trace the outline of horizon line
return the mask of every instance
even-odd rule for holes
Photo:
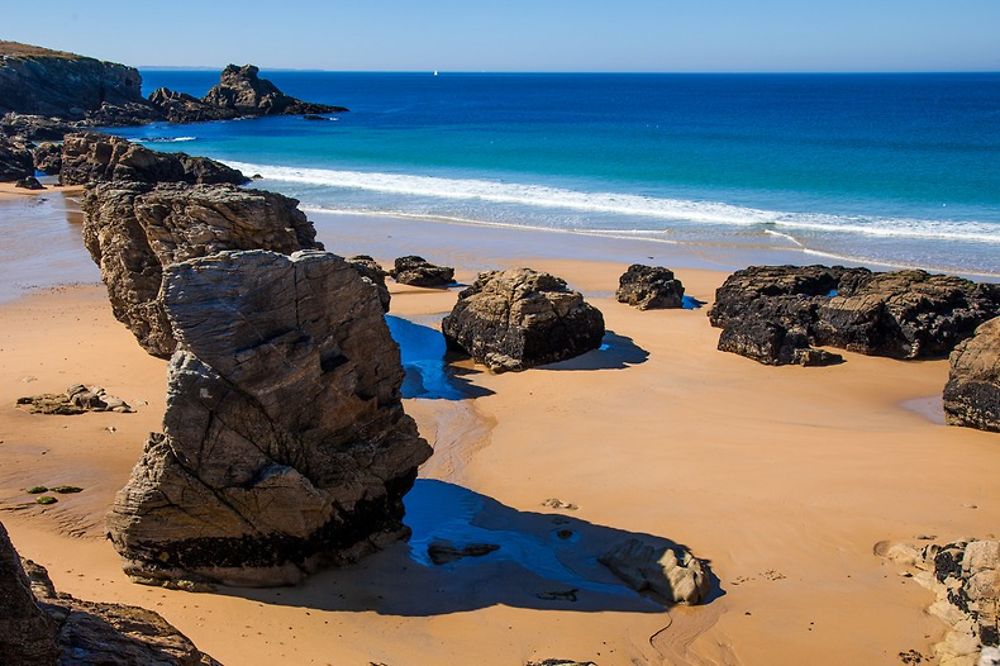
[[[430,74],[436,72],[440,74],[575,74],[582,75],[605,74],[640,75],[802,75],[806,74],[821,75],[875,75],[898,74],[1000,74],[1000,69],[964,69],[876,70],[554,70],[456,69],[452,70],[434,69],[332,69],[305,67],[267,67],[256,65],[262,72],[353,73],[362,74]],[[137,65],[135,69],[165,71],[220,71],[232,62],[224,65],[177,66],[173,65]]]

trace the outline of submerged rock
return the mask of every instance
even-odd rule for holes
[[[698,604],[705,600],[710,590],[710,580],[702,563],[689,552],[679,547],[655,547],[638,539],[632,538],[615,546],[597,559],[631,587],[640,592],[651,592],[669,602]]]
[[[388,312],[390,307],[391,295],[385,282],[386,272],[371,256],[365,255],[356,255],[346,259],[347,262],[375,287],[380,302],[384,312]]]
[[[138,664],[154,664],[158,666],[217,666],[218,662],[198,650],[193,643],[156,613],[134,606],[83,601],[64,593],[57,593],[45,568],[29,560],[22,560],[12,545],[4,527],[0,523],[0,663],[21,666],[67,666],[81,664],[101,664],[107,666],[132,666]]]
[[[949,379],[944,391],[944,407],[947,424],[965,426],[1000,433],[1000,316],[979,326],[972,337],[959,344],[951,354]]]
[[[152,434],[127,486],[118,495],[108,519],[111,538],[133,580],[149,583],[188,581],[258,586],[292,584],[321,565],[347,562],[407,535],[402,498],[413,484],[418,467],[432,452],[402,408],[400,388],[404,375],[398,352],[370,286],[343,258],[315,250],[288,255],[259,251],[224,252],[167,267],[163,287],[164,304],[179,344],[171,362],[163,434]]]
[[[120,398],[109,395],[103,387],[96,386],[88,387],[81,384],[70,386],[63,394],[42,394],[34,396],[22,397],[17,400],[17,405],[26,407],[28,412],[53,415],[76,415],[88,412],[105,412],[130,413],[134,411],[125,401]]]
[[[460,546],[445,540],[436,540],[427,547],[428,556],[435,565],[440,565],[468,557],[482,557],[500,549],[500,545],[488,543],[473,543]]]
[[[155,356],[169,357],[176,346],[170,323],[164,312],[160,294],[163,269],[171,264],[225,250],[266,249],[288,254],[301,249],[323,249],[315,240],[315,230],[297,206],[296,200],[262,190],[244,190],[228,185],[209,185],[107,183],[88,188],[82,204],[84,213],[83,238],[88,251],[101,270],[115,316],[133,332],[142,347]]]
[[[523,268],[510,270],[481,273],[473,285],[462,291],[451,313],[442,321],[442,330],[450,347],[462,350],[494,371],[520,370],[577,356],[599,347],[605,332],[603,316],[599,310],[586,303],[579,292],[571,291],[563,280],[549,274]]]
[[[241,172],[208,158],[191,156],[184,153],[161,153],[121,138],[93,132],[82,132],[67,135],[63,143],[60,176],[60,182],[64,185],[75,185],[106,181],[130,181],[146,183],[171,182],[181,182],[191,184],[242,184],[249,181]]]
[[[878,274],[862,268],[814,266],[756,266],[736,272],[716,291],[716,301],[709,315],[712,325],[724,329],[719,341],[719,350],[736,352],[767,364],[803,363],[809,366],[839,361],[839,356],[813,349],[811,345],[832,346],[865,354],[904,359],[943,357],[962,340],[970,336],[977,325],[1000,313],[1000,285],[980,284],[954,276],[934,275],[916,269]]]
[[[394,268],[388,273],[397,283],[420,287],[436,288],[449,286],[454,280],[454,268],[434,265],[419,256],[412,255],[397,258],[394,263]]]
[[[681,281],[675,278],[674,273],[666,268],[632,264],[620,278],[616,297],[619,302],[629,304],[641,310],[654,309],[679,308],[683,305],[684,287]]]

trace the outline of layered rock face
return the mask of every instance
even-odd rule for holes
[[[412,255],[398,258],[394,262],[394,268],[388,273],[398,283],[421,287],[436,288],[449,286],[454,280],[454,268],[434,265],[420,256]]]
[[[29,144],[21,141],[10,140],[0,135],[0,181],[15,181],[32,176],[34,172],[33,159]]]
[[[390,307],[391,296],[385,282],[386,273],[381,266],[370,255],[356,255],[346,259],[357,271],[375,287],[380,302],[384,312],[388,312]]]
[[[619,302],[629,304],[641,310],[654,309],[679,308],[683,305],[684,287],[681,281],[675,278],[674,273],[666,268],[632,264],[620,278],[616,297]]]
[[[82,664],[100,664],[108,666],[131,666],[137,664],[154,664],[158,666],[217,666],[218,662],[198,650],[191,641],[154,612],[132,606],[82,601],[63,593],[57,593],[44,567],[19,557],[0,523],[0,663],[21,666],[66,666]]]
[[[118,495],[108,521],[112,541],[124,560],[126,572],[138,581],[154,583],[183,580],[257,586],[291,584],[322,564],[349,561],[409,532],[403,525],[403,497],[415,479],[417,468],[432,452],[400,405],[403,366],[373,290],[343,258],[315,250],[286,255],[259,250],[221,253],[169,266],[164,277],[164,304],[180,345],[170,363],[168,397],[163,434],[152,434],[127,486]]]
[[[92,132],[83,132],[66,135],[61,156],[60,180],[63,185],[76,185],[107,181],[131,181],[148,183],[165,182],[181,182],[193,184],[243,184],[249,180],[239,171],[205,157],[193,157],[183,153],[163,153],[151,150],[121,138]]]
[[[838,361],[840,357],[813,349],[811,345],[828,345],[861,353],[903,359],[941,357],[970,335],[978,324],[1000,313],[1000,286],[975,283],[955,276],[933,275],[917,269],[880,274],[859,268],[812,266],[759,266],[733,273],[716,292],[716,302],[709,314],[713,326],[723,328],[719,350],[736,352],[767,364],[801,363],[809,365]]]
[[[973,336],[959,344],[951,354],[949,379],[944,391],[944,406],[946,421],[952,425],[964,426],[1000,433],[1000,316],[980,325]]]
[[[297,206],[297,200],[261,190],[246,190],[224,185],[205,185],[121,183],[111,182],[88,188],[83,201],[84,220],[83,237],[85,245],[100,269],[116,318],[131,330],[143,348],[155,356],[170,357],[176,345],[171,326],[164,312],[160,293],[163,269],[171,264],[225,250],[266,249],[288,254],[301,249],[322,249],[315,239],[315,230]]]
[[[563,280],[552,275],[525,268],[481,273],[473,285],[461,292],[453,311],[443,320],[442,330],[450,347],[462,350],[495,372],[524,369],[573,357],[599,347],[605,332],[603,316],[599,310],[586,303],[579,292],[571,291]]]

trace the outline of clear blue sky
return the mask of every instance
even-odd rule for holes
[[[267,1],[193,0],[44,0],[40,2],[8,2],[2,11],[0,38],[28,42],[140,66],[218,66],[231,62],[253,62],[263,67],[350,70],[631,71],[883,71],[1000,70],[1000,0],[508,0],[504,1],[446,0],[401,1],[375,0]]]

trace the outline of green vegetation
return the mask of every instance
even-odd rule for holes
[[[39,494],[43,493],[48,492],[48,488],[44,486],[36,486],[31,488],[30,488],[25,491],[29,494]]]
[[[72,53],[54,50],[32,45],[17,42],[0,40],[0,56],[27,57],[46,57],[73,60],[82,59],[82,56]]]
[[[73,494],[81,492],[84,490],[80,487],[67,485],[60,485],[62,486],[57,486],[50,489],[53,492],[60,494]]]
[[[58,499],[54,497],[45,495],[39,497],[35,500],[37,504],[44,505],[50,505],[58,502]]]

